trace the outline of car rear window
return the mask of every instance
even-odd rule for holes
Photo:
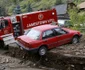
[[[39,39],[40,35],[40,32],[39,31],[34,29],[31,29],[25,34],[32,39],[36,39],[35,40]]]

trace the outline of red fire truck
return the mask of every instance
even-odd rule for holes
[[[15,15],[8,17],[4,17],[2,18],[1,16],[0,21],[0,47],[4,47],[2,46],[7,45],[14,42],[15,40],[14,39],[23,34],[25,33],[23,32],[25,32],[30,28],[41,25],[45,24],[56,23],[57,25],[57,17],[56,10],[54,9],[50,10],[39,11],[28,13],[23,14]]]

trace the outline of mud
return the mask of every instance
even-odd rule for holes
[[[22,70],[20,69],[24,70],[28,70],[27,69],[31,70],[35,69],[33,70],[39,70],[37,69],[42,70],[85,70],[85,35],[83,35],[83,37],[81,39],[80,43],[76,44],[68,44],[57,47],[49,51],[46,55],[41,57],[42,56],[40,56],[36,53],[28,52],[23,50],[19,50],[21,49],[15,44],[12,44],[10,45],[8,50],[0,50],[0,70]]]

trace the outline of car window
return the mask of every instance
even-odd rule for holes
[[[60,28],[55,28],[54,30],[56,35],[59,36],[57,35],[62,35],[67,33],[67,32]]]
[[[29,30],[26,34],[29,38],[33,39],[38,40],[40,36],[40,32],[38,30],[33,29]]]
[[[49,38],[55,36],[54,32],[52,30],[48,30],[43,33],[43,37],[42,38],[44,39]]]

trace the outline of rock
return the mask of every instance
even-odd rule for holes
[[[6,59],[6,63],[10,62],[9,61],[9,59]]]
[[[45,61],[48,61],[48,58],[45,58]]]
[[[73,65],[71,65],[71,67],[76,67]]]
[[[34,66],[36,66],[35,62],[33,65]]]
[[[79,55],[81,53],[79,52],[75,52],[75,55]]]

